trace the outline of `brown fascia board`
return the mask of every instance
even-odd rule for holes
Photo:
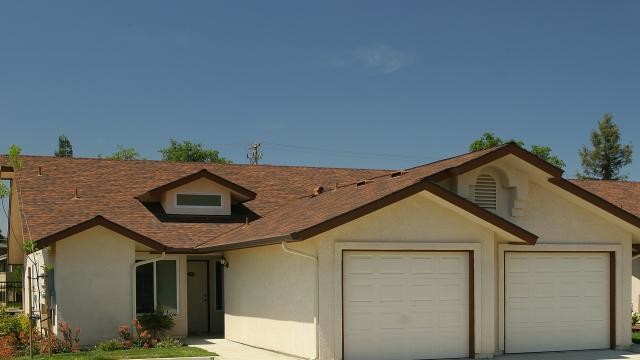
[[[427,180],[422,181],[409,186],[363,206],[335,217],[324,222],[291,234],[292,239],[299,241],[307,239],[361,217],[419,192],[425,190],[439,197],[497,227],[530,244],[535,244],[539,237],[491,212],[480,207],[466,199],[443,188]]]
[[[442,171],[430,176],[429,179],[433,181],[440,181],[466,172],[470,171],[494,161],[498,159],[511,154],[536,167],[547,173],[553,177],[561,177],[565,171],[543,160],[534,154],[512,142],[505,145],[498,147],[493,151],[487,153],[477,158],[467,161],[462,164]]]
[[[98,215],[98,216],[65,229],[40,239],[36,243],[40,248],[48,246],[60,240],[97,226],[101,226],[113,231],[142,244],[150,247],[155,250],[164,251],[167,247],[152,239],[138,233]]]
[[[14,172],[14,168],[10,166],[5,165],[1,165],[0,168],[0,172]]]
[[[640,218],[629,212],[619,207],[575,184],[563,178],[552,178],[547,180],[553,184],[586,201],[634,226],[640,228]]]
[[[201,178],[205,178],[210,180],[244,196],[251,200],[255,199],[256,193],[237,184],[232,182],[212,173],[205,169],[202,170],[174,181],[150,190],[149,193],[154,194],[160,194],[191,182]]]

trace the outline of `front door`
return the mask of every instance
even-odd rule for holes
[[[189,333],[205,333],[209,331],[209,318],[208,314],[209,310],[208,281],[208,260],[195,260],[193,261],[188,261],[188,323],[188,327]]]

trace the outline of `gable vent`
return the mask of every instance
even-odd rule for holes
[[[491,175],[485,174],[481,174],[477,177],[475,185],[471,185],[471,192],[474,203],[475,203],[482,208],[493,211],[497,211],[497,183],[495,179]]]

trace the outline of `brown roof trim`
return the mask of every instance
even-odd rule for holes
[[[202,170],[174,181],[150,190],[149,193],[156,194],[160,194],[198,179],[202,178],[206,178],[246,197],[250,200],[255,199],[256,193],[237,184],[232,182],[212,173],[206,169],[202,169]]]
[[[532,245],[537,242],[538,236],[491,212],[478,206],[478,205],[436,184],[430,182],[426,184],[426,190],[458,207],[507,232],[516,237],[521,239],[527,243]]]
[[[431,181],[438,181],[470,171],[494,161],[507,155],[513,155],[549,174],[554,177],[561,177],[564,172],[563,170],[543,160],[537,156],[514,143],[510,142],[508,144],[496,147],[495,150],[491,151],[486,154],[463,163],[463,164],[447,169],[430,176]]]
[[[204,253],[221,251],[230,250],[234,250],[254,247],[279,244],[283,241],[291,242],[292,241],[300,241],[303,239],[294,239],[289,235],[281,235],[279,236],[275,236],[236,243],[216,245],[209,246],[196,248],[194,252],[197,253]]]
[[[53,234],[40,239],[36,242],[39,247],[44,247],[73,235],[97,226],[101,226],[120,234],[133,240],[159,251],[163,251],[167,248],[160,243],[147,237],[98,215],[98,216],[65,229]]]
[[[291,237],[296,240],[304,240],[354,220],[424,190],[428,191],[437,196],[497,227],[521,239],[530,244],[535,244],[539,237],[489,211],[483,209],[466,199],[443,188],[438,185],[426,180],[424,180],[390,194],[377,200],[353,210],[335,217],[324,222],[291,234]]]
[[[635,226],[640,228],[640,218],[629,212],[588,191],[585,189],[563,178],[552,178],[547,180],[553,184],[588,202],[613,215]]]

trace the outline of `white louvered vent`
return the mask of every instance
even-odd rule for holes
[[[479,206],[485,209],[493,211],[497,211],[497,184],[495,179],[491,175],[485,174],[480,174],[476,180],[476,184],[471,186],[472,194],[472,198],[475,203]]]

